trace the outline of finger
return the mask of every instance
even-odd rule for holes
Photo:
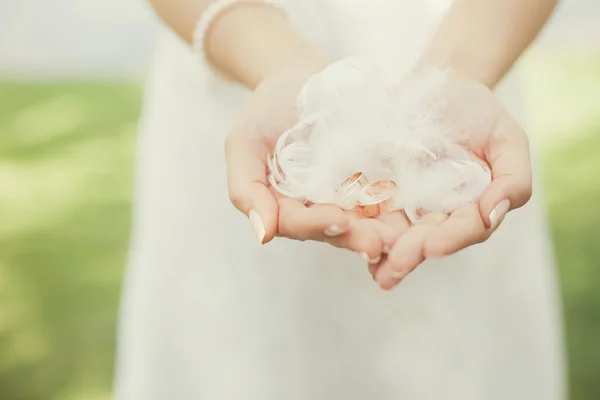
[[[384,239],[380,236],[383,235],[386,240],[390,240],[393,235],[391,228],[387,227],[382,224],[378,226],[377,222],[381,222],[368,219],[355,219],[351,221],[349,231],[339,236],[327,239],[327,242],[336,247],[345,248],[355,252],[361,256],[369,264],[378,264],[382,258],[384,246]]]
[[[307,207],[299,201],[285,197],[279,194],[275,194],[279,205],[278,226],[277,230],[279,235],[287,238],[304,241],[308,240],[323,241],[331,237],[341,236],[350,229],[350,217],[345,214],[340,208],[332,205],[314,205]]]
[[[480,210],[485,226],[491,230],[496,228],[509,210],[521,207],[529,201],[532,193],[532,177],[529,142],[525,133],[514,119],[508,115],[499,120],[494,127],[489,142],[485,149],[485,156],[492,169],[492,182],[486,189],[480,199]]]
[[[467,247],[487,240],[491,233],[485,226],[480,214],[479,208],[477,204],[470,204],[460,208],[453,212],[445,222],[435,229],[429,232],[425,239],[423,247],[423,251],[425,258],[438,258],[452,254]]]
[[[273,239],[277,231],[278,204],[267,185],[267,172],[266,159],[268,155],[268,150],[264,144],[252,137],[233,133],[228,138],[225,145],[228,187],[230,200],[237,209],[249,217],[252,226],[260,242],[266,243]]]
[[[361,218],[358,213],[346,211],[347,214],[354,220],[362,219],[364,225],[370,227],[382,241],[381,245],[382,245],[381,249],[382,253],[380,257],[371,258],[368,262],[368,271],[374,281],[376,273],[379,267],[386,257],[386,253],[392,248],[398,235],[395,232],[393,227],[381,220],[366,218]],[[351,244],[347,243],[341,243],[341,246],[346,248]]]
[[[382,249],[384,253],[387,253],[393,246],[399,235],[396,228],[388,223],[381,219],[369,219],[362,219],[364,225],[372,229],[375,233],[382,241]]]
[[[379,217],[379,220],[383,222],[392,228],[394,233],[394,243],[386,243],[387,247],[385,250],[387,252],[392,248],[396,240],[409,229],[410,225],[409,220],[406,215],[403,211],[392,211],[394,212],[389,212]]]
[[[392,288],[399,283],[402,279],[416,268],[425,258],[423,250],[423,246],[425,239],[430,232],[443,224],[448,218],[447,214],[437,213],[430,213],[425,216],[415,225],[410,228],[401,236],[397,240],[392,250],[388,253],[387,258],[382,264],[379,269],[376,276],[377,281],[383,289],[388,290]]]
[[[383,223],[391,228],[393,233],[392,240],[384,240],[383,246],[383,256],[379,263],[375,264],[369,265],[369,272],[372,276],[374,280],[379,269],[387,259],[387,255],[391,250],[400,236],[410,228],[410,222],[403,210],[398,210],[396,211],[388,212],[377,218]]]
[[[368,271],[374,281],[377,278],[375,278],[381,262],[380,260],[380,263],[376,264],[369,264],[368,267]],[[382,262],[385,258],[385,254],[382,259]]]

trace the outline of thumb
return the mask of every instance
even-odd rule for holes
[[[493,230],[498,226],[508,211],[522,206],[528,202],[532,193],[532,177],[529,142],[526,134],[519,125],[510,115],[506,114],[498,120],[491,133],[490,139],[485,147],[484,153],[492,172],[492,182],[486,189],[480,199],[480,209],[483,220],[487,228]]]
[[[248,217],[260,243],[264,244],[272,240],[277,233],[278,219],[278,204],[275,198],[267,186],[267,167],[266,162],[269,152],[268,147],[257,138],[241,134],[231,134],[225,144],[228,188],[230,200],[236,208]]]

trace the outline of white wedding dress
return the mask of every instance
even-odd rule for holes
[[[119,400],[424,400],[562,400],[565,392],[560,310],[551,251],[539,189],[527,207],[511,213],[489,242],[461,252],[449,258],[423,264],[391,293],[382,292],[367,273],[367,267],[358,255],[323,244],[278,239],[262,247],[258,244],[248,220],[229,203],[225,178],[224,137],[250,93],[215,76],[194,57],[187,46],[165,29],[149,79],[140,140],[132,247],[121,312],[115,397]],[[332,57],[363,55],[379,61],[394,76],[410,66],[424,46],[445,5],[443,1],[391,0],[290,0],[288,14],[298,31]],[[512,112],[521,118],[517,85],[509,77],[497,91]]]

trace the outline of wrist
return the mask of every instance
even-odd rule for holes
[[[240,2],[223,11],[215,20],[207,34],[205,44],[206,57],[210,63],[230,78],[252,89],[268,77],[290,71],[305,71],[309,73],[316,73],[327,65],[326,58],[294,32],[287,22],[281,10],[270,5],[257,2]]]
[[[300,40],[299,42],[282,50],[265,65],[257,79],[257,83],[273,77],[290,74],[311,76],[321,71],[332,62],[323,54],[319,52],[310,45]]]
[[[485,65],[478,64],[475,60],[469,63],[469,58],[465,56],[448,54],[440,53],[442,54],[427,55],[421,59],[417,65],[417,70],[423,70],[432,69],[445,70],[449,71],[452,79],[459,82],[476,82],[484,85],[493,90],[493,88],[501,77],[501,75],[497,74]]]

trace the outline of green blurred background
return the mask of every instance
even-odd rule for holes
[[[110,398],[115,343],[114,336],[119,294],[128,241],[136,126],[139,117],[142,88],[137,79],[107,78],[101,73],[79,73],[71,71],[44,79],[43,74],[15,74],[14,61],[3,73],[0,53],[0,400],[105,400]],[[552,48],[530,54],[522,64],[528,107],[545,165],[544,178],[564,302],[567,347],[570,369],[571,400],[596,400],[600,398],[600,224],[600,181],[600,48],[573,49],[563,45],[558,51]],[[8,3],[0,3],[0,11],[9,9]]]

